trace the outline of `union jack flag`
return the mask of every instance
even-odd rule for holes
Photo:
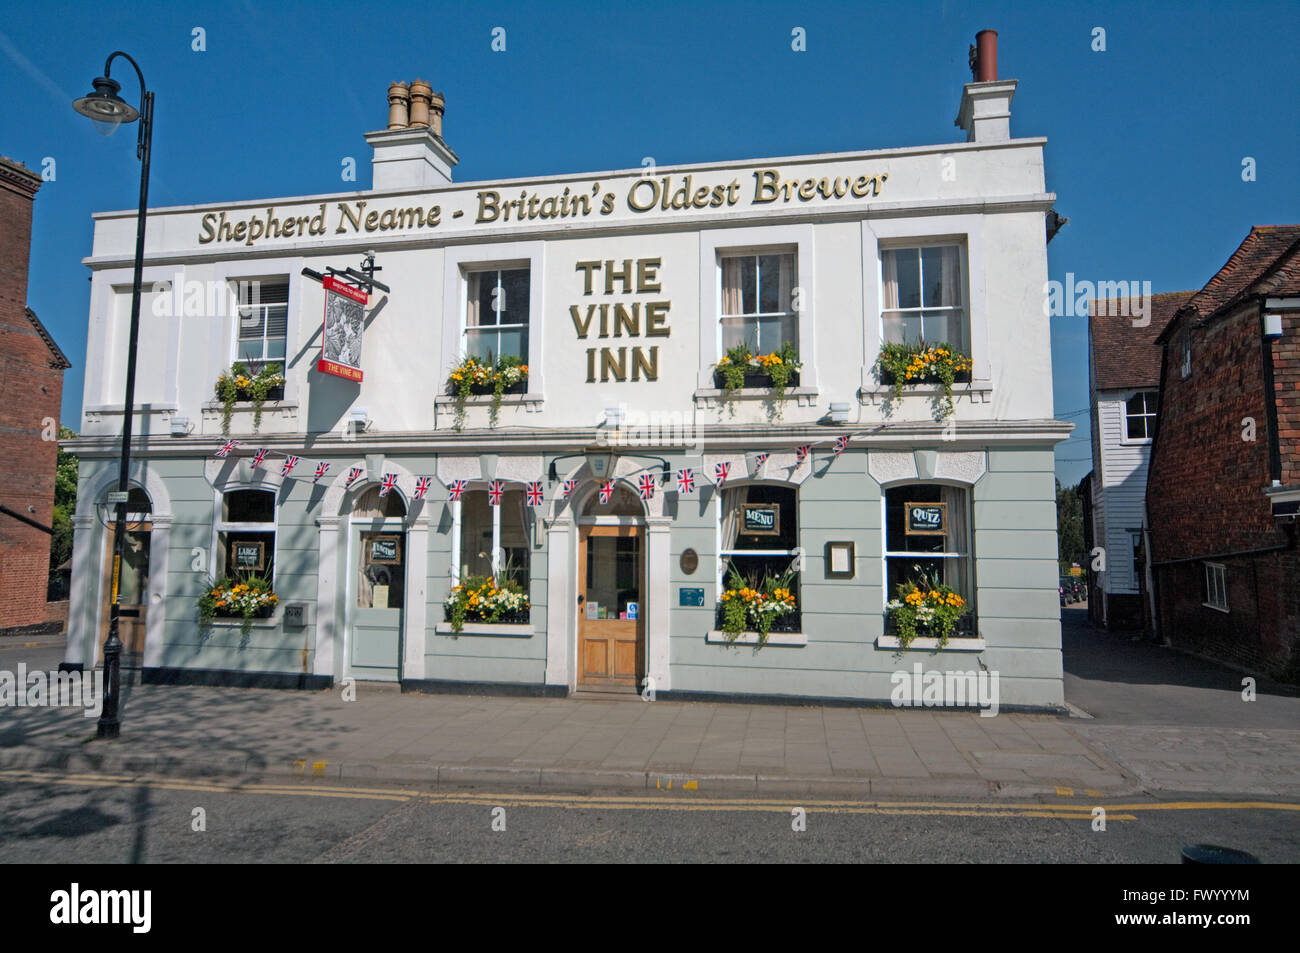
[[[462,494],[466,491],[467,485],[467,481],[462,479],[452,481],[449,487],[449,501],[460,501]]]
[[[844,434],[836,439],[833,449],[834,454],[837,456],[846,448],[850,438],[850,434]]]
[[[329,469],[330,465],[328,462],[319,462],[315,469],[314,478],[313,482],[317,482],[326,474]]]
[[[808,457],[811,451],[811,445],[800,445],[796,451],[796,464],[798,465],[803,463]]]
[[[614,481],[608,478],[601,486],[599,492],[599,501],[603,504],[609,502],[614,490]]]
[[[695,489],[695,478],[693,468],[687,468],[678,470],[677,477],[677,488],[679,494],[692,494]]]
[[[718,487],[722,487],[729,474],[730,462],[725,462],[716,464],[714,470],[715,482]]]
[[[532,481],[527,484],[527,501],[529,506],[542,506],[544,497],[541,481]]]
[[[252,468],[260,468],[262,464],[269,453],[269,449],[262,448],[258,450],[252,458]]]
[[[418,479],[415,486],[415,499],[423,499],[430,488],[432,484],[432,478],[425,476]]]
[[[495,506],[501,504],[504,491],[504,482],[500,480],[492,480],[489,486],[489,504]]]
[[[345,489],[348,488],[359,478],[363,471],[363,467],[351,467],[345,485]]]
[[[770,455],[769,453],[761,453],[755,455],[755,469],[761,469]]]
[[[232,450],[237,446],[238,441],[234,440],[230,440],[223,445],[223,447],[216,452],[215,456],[221,458],[227,457]]]
[[[398,477],[396,473],[387,473],[383,475],[379,492],[380,497],[384,496],[390,491],[395,489]]]
[[[564,482],[563,487],[563,499],[568,499],[573,492],[577,487],[577,479],[569,479]]]
[[[293,455],[288,455],[282,465],[282,469],[281,473],[282,477],[287,477],[300,461],[300,457]]]
[[[654,496],[656,485],[655,479],[652,475],[647,473],[642,475],[637,486],[641,500],[651,500]]]

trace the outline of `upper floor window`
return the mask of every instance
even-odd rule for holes
[[[1125,434],[1127,440],[1149,440],[1154,436],[1156,420],[1157,392],[1140,392],[1130,397],[1126,402],[1125,419]]]
[[[962,248],[958,245],[928,245],[919,247],[885,249],[882,253],[883,281],[883,339],[886,344],[947,343],[966,354],[970,351],[970,339],[962,261]]]
[[[239,281],[238,331],[236,361],[284,361],[286,354],[288,302],[289,285],[286,278],[271,278]]]
[[[1185,326],[1182,330],[1180,342],[1180,374],[1182,378],[1186,378],[1191,375],[1192,367],[1191,342],[1190,329]]]
[[[1225,612],[1229,612],[1228,595],[1226,580],[1226,565],[1206,562],[1204,566],[1205,576],[1204,575],[1203,603],[1207,606]]]
[[[795,253],[761,253],[729,254],[721,258],[722,282],[721,322],[723,351],[744,344],[756,355],[778,351],[787,343],[798,351],[798,316],[795,309],[794,290],[797,273]]]
[[[465,355],[477,358],[485,364],[493,365],[501,358],[516,358],[525,365],[528,361],[528,342],[530,299],[530,271],[528,267],[509,269],[494,269],[470,272],[467,277],[468,290],[464,337]]]

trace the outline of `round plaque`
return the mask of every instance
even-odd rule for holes
[[[680,561],[680,565],[683,572],[688,575],[693,574],[698,567],[699,559],[697,552],[693,549],[688,548],[681,554]]]

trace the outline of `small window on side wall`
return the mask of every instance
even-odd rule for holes
[[[1203,602],[1207,606],[1226,613],[1229,611],[1228,594],[1226,579],[1226,565],[1206,562],[1204,566],[1205,573],[1204,580]]]
[[[1157,393],[1153,391],[1134,394],[1126,401],[1125,416],[1125,438],[1132,441],[1150,440],[1154,436],[1156,421]]]

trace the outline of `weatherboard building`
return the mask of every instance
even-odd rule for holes
[[[451,182],[456,155],[443,139],[443,98],[423,82],[390,86],[387,128],[372,133],[373,189],[360,192],[151,210],[148,220],[128,538],[121,579],[124,639],[147,680],[326,686],[344,679],[400,681],[404,688],[563,694],[583,690],[889,701],[892,674],[913,668],[998,671],[1002,706],[1062,706],[1053,448],[1072,428],[1053,419],[1049,331],[1042,304],[1052,194],[1044,189],[1043,138],[1011,139],[1008,119],[1016,81],[996,79],[995,35],[987,31],[956,119],[966,140],[929,146],[463,184]],[[133,212],[96,214],[82,435],[67,444],[81,459],[67,663],[95,665],[107,626],[111,537],[106,495],[116,488],[135,223]],[[951,628],[945,640],[898,588],[922,579],[920,600],[942,591]],[[247,620],[228,614],[249,592],[266,603]],[[949,399],[928,362],[944,362],[955,376]],[[948,347],[919,357],[919,341]]]

